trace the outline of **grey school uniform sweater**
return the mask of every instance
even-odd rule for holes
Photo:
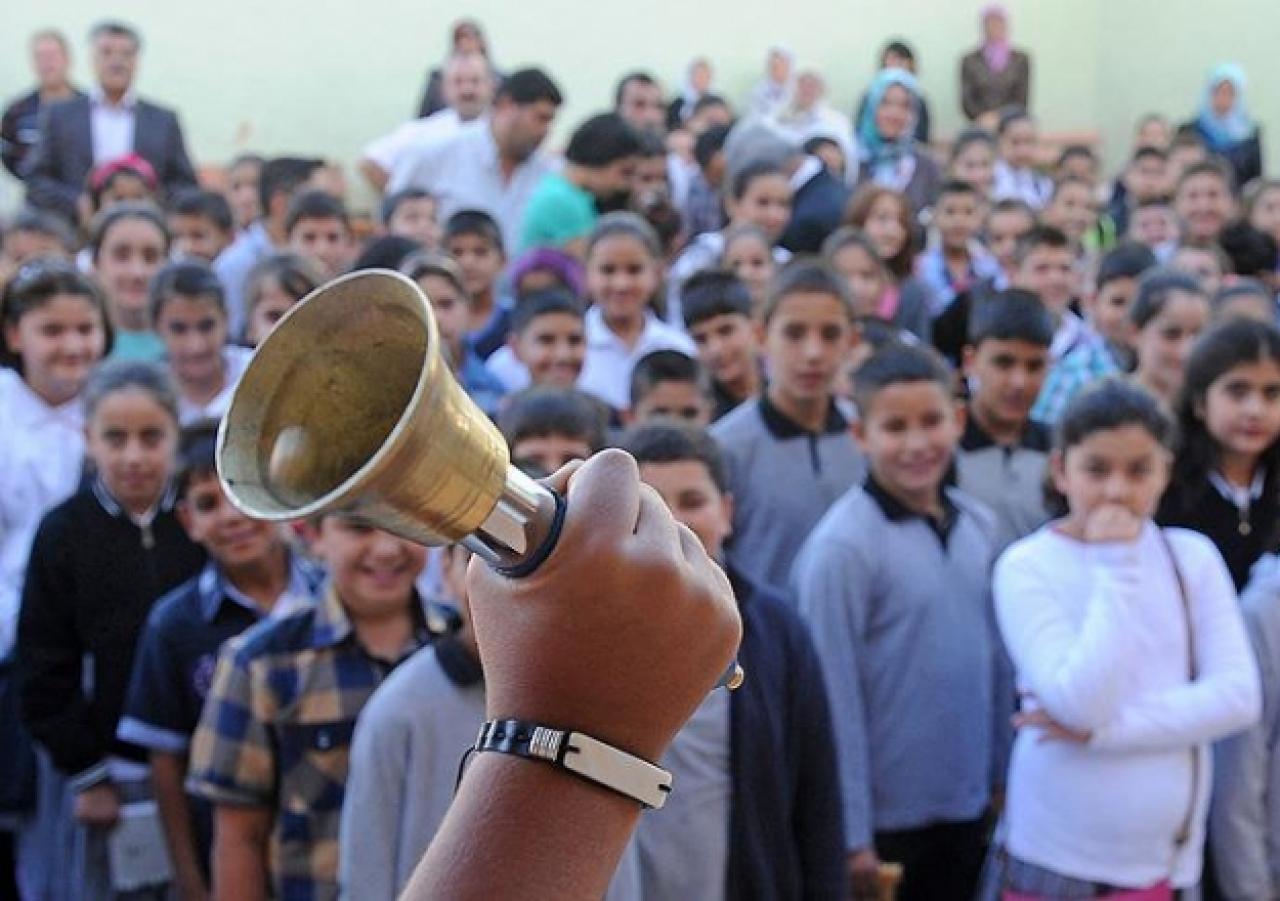
[[[453,799],[463,753],[473,744],[486,713],[481,667],[456,637],[447,636],[415,653],[386,678],[362,710],[356,727],[342,816],[340,874],[341,898],[363,901],[393,901],[398,898],[442,822]],[[640,901],[638,854],[633,841],[624,853],[604,901]]]
[[[981,428],[971,411],[955,462],[957,487],[984,504],[996,515],[997,532],[996,553],[1039,528],[1050,518],[1045,493],[1049,454],[1051,441],[1048,427],[1029,420],[1018,443],[1012,446],[999,445]]]
[[[833,502],[865,476],[865,463],[852,438],[847,421],[833,403],[822,433],[809,432],[782,413],[764,396],[743,403],[710,427],[725,460],[730,490],[735,502],[733,533],[725,548],[727,562],[755,584],[786,588],[794,559],[806,537]]]
[[[994,522],[990,512],[955,488],[944,491],[945,516],[938,522],[911,512],[869,479],[835,503],[807,540],[793,571],[800,612],[810,627],[829,691],[849,851],[869,847],[877,831],[914,829],[938,823],[971,820],[983,814],[1009,742],[1008,718],[1013,711],[1012,683],[995,625],[990,590]]]

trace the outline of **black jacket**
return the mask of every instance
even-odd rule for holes
[[[1230,146],[1215,149],[1209,135],[1195,119],[1188,124],[1199,134],[1209,151],[1223,158],[1230,165],[1238,191],[1251,181],[1261,176],[1263,169],[1263,158],[1260,129],[1256,128],[1249,136],[1238,141]]]
[[[818,254],[827,236],[839,226],[850,192],[843,182],[831,174],[824,164],[820,170],[801,186],[794,194],[791,217],[779,244],[794,254]]]
[[[37,140],[23,162],[22,173],[27,183],[27,199],[31,206],[56,212],[75,222],[77,198],[86,190],[86,180],[94,165],[90,97],[81,94],[75,98],[41,107]],[[151,164],[165,193],[196,185],[196,174],[187,153],[182,131],[176,114],[167,108],[139,99],[136,104],[136,119],[133,150]]]
[[[39,115],[42,104],[38,90],[14,100],[6,109],[0,122],[0,159],[7,170],[16,178],[22,178],[22,163],[38,138]],[[73,96],[80,96],[81,92],[74,89]]]
[[[1158,525],[1186,528],[1200,533],[1211,539],[1222,555],[1238,592],[1247,583],[1252,566],[1263,554],[1277,551],[1277,524],[1280,519],[1280,497],[1275,484],[1264,484],[1262,495],[1251,504],[1246,517],[1205,478],[1190,482],[1182,480],[1176,475],[1162,499],[1155,518]]]
[[[744,631],[738,658],[748,677],[730,696],[730,728],[732,801],[727,888],[727,898],[780,901],[847,898],[844,828],[832,723],[821,668],[807,628],[785,599],[729,574],[741,611]]]
[[[160,596],[196,574],[204,563],[204,551],[189,540],[172,510],[172,497],[167,497],[148,529],[139,528],[99,484],[89,485],[45,516],[36,534],[23,592],[16,649],[22,718],[35,740],[47,749],[59,770],[90,785],[108,754],[143,760],[142,750],[115,740],[115,733],[126,695],[136,647],[152,605]]]

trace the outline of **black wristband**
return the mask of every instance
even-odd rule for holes
[[[545,762],[623,795],[650,809],[661,808],[671,790],[672,780],[670,773],[653,764],[582,733],[564,730],[522,720],[489,720],[482,725],[474,747],[475,752],[492,751]]]

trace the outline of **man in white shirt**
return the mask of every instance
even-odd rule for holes
[[[86,177],[95,166],[134,152],[150,162],[165,193],[196,185],[196,176],[186,150],[181,127],[173,111],[138,98],[133,87],[141,41],[137,31],[120,22],[102,22],[91,31],[92,54],[96,80],[88,96],[78,96],[49,107],[47,115],[42,116],[37,140],[22,166],[28,186],[28,202],[35,207],[58,212],[69,220],[85,222],[91,211],[85,193]]]
[[[443,71],[443,90],[447,108],[425,117],[409,121],[367,145],[359,162],[359,169],[369,183],[378,191],[384,190],[388,180],[398,161],[413,148],[450,137],[456,133],[462,124],[480,118],[488,109],[493,99],[496,83],[489,61],[478,52],[453,54],[449,59]]]
[[[499,222],[508,254],[514,251],[520,236],[524,210],[533,189],[552,166],[539,151],[551,128],[563,97],[555,83],[542,70],[531,68],[509,74],[498,89],[489,118],[463,125],[453,137],[416,148],[399,159],[386,186],[389,194],[408,188],[423,188],[438,199],[440,221],[463,209],[478,209],[491,215]]]

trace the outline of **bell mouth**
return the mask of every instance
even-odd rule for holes
[[[247,514],[267,520],[297,519],[345,506],[408,420],[438,356],[430,352],[439,337],[425,296],[414,282],[391,270],[369,270],[342,276],[316,290],[292,308],[260,346],[234,392],[229,410],[219,429],[217,458],[219,473],[228,496]]]

